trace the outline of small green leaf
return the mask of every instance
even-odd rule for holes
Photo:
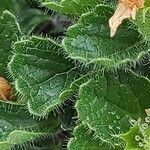
[[[61,47],[53,41],[49,39],[45,39],[36,37],[31,37],[29,40],[22,41],[15,43],[15,53],[9,65],[9,69],[15,80],[16,90],[22,94],[23,98],[21,102],[26,103],[27,100],[28,106],[30,113],[40,116],[44,116],[61,105],[66,100],[70,97],[67,97],[73,92],[70,88],[70,84],[78,77],[78,73],[77,73],[75,68],[73,62],[65,58],[65,56],[62,52]]]
[[[36,6],[37,5],[41,4],[35,4],[39,2],[36,1],[34,2],[35,6],[33,5],[33,1],[21,0],[1,0],[0,12],[0,16],[3,11],[8,10],[12,13],[13,13],[13,15],[17,16],[17,21],[18,21],[22,32],[26,35],[28,35],[32,33],[32,32],[37,26],[46,21],[49,21],[50,16],[49,15],[44,13],[44,11]]]
[[[32,141],[37,138],[38,138],[44,134],[40,133],[36,133],[23,131],[19,130],[14,130],[16,131],[11,132],[6,139],[6,141],[4,141],[0,142],[0,148],[4,150],[10,150],[8,149],[13,148],[14,145],[20,145],[26,143],[24,142]]]
[[[1,102],[0,103],[0,145],[0,149],[7,150],[8,150],[15,145],[18,145],[23,144],[28,141],[31,141],[37,138],[39,138],[49,133],[53,133],[57,131],[59,127],[59,124],[55,118],[51,116],[51,117],[46,120],[34,120],[27,112],[27,110],[16,104],[12,104]]]
[[[143,38],[149,39],[150,35],[150,30],[149,32],[150,24],[150,16],[149,18],[150,14],[150,0],[146,0],[144,4],[144,8],[141,10],[139,12],[137,16],[135,21],[134,22],[138,27],[139,32],[145,37]]]
[[[145,117],[145,109],[150,106],[150,102],[148,97],[150,97],[150,90],[147,89],[147,87],[150,87],[150,81],[143,77],[138,76],[132,72],[128,71],[129,72],[123,72],[120,76],[116,75],[109,75],[105,76],[97,77],[97,79],[91,79],[86,83],[81,85],[80,89],[79,98],[78,102],[77,102],[76,106],[80,120],[88,125],[90,129],[95,130],[95,135],[101,139],[102,141],[107,143],[113,146],[122,146],[122,140],[119,139],[121,133],[125,133],[129,130],[132,119],[137,119],[140,117]],[[146,96],[145,94],[146,91]]]
[[[60,2],[58,1],[57,3],[55,0],[55,2],[51,0],[45,0],[43,3],[43,5],[48,7],[48,8],[53,10],[57,12],[65,13],[66,14],[72,14],[79,15],[85,12],[87,12],[94,8],[96,5],[101,3],[103,1],[101,0],[91,0],[93,1],[89,0],[63,0]]]
[[[27,8],[23,10],[18,14],[20,15],[19,18],[21,18],[17,20],[19,20],[20,28],[21,28],[23,33],[27,35],[29,35],[34,31],[36,27],[42,23],[51,20],[49,19],[50,17],[51,16],[44,14],[44,12],[39,9],[33,8]]]
[[[138,32],[134,29],[129,28],[127,25],[122,25],[115,36],[115,37],[111,38],[108,23],[109,18],[111,17],[113,13],[113,9],[108,6],[102,5],[98,5],[95,10],[95,11],[90,12],[82,15],[81,18],[79,22],[68,29],[67,37],[63,40],[63,45],[65,49],[68,53],[71,58],[79,60],[83,62],[89,63],[97,63],[101,65],[103,65],[107,67],[115,67],[118,65],[123,64],[127,62],[131,62],[134,60],[136,60],[140,53],[148,50],[148,47],[142,38],[140,37]]]
[[[150,16],[149,18],[150,14],[150,7],[144,7],[138,14],[136,20],[134,21],[135,23],[138,27],[139,32],[144,36],[144,38],[148,39],[150,36],[150,29],[149,31],[150,25]]]
[[[120,80],[121,84],[127,84],[133,92],[134,94],[137,98],[139,102],[139,105],[143,113],[143,110],[145,113],[145,109],[148,109],[150,105],[149,99],[150,95],[150,80],[148,78],[138,75],[135,74],[135,73],[128,71],[127,70],[124,74],[124,71],[117,73],[120,75]],[[138,116],[141,117],[143,116]]]
[[[128,133],[127,133],[123,135],[122,134],[123,139],[127,142],[125,150],[144,150],[144,149],[139,147],[139,142],[135,140],[135,137],[140,135],[138,135],[139,129],[139,128],[136,124],[133,128],[132,126],[131,128]]]
[[[107,150],[109,149],[109,145],[103,144],[98,140],[96,139],[94,139],[94,135],[93,131],[89,131],[88,127],[82,126],[84,125],[81,125],[77,126],[74,130],[74,138],[71,138],[68,144],[68,150],[76,150],[80,149],[85,150],[101,150],[99,149],[103,148],[103,150]]]
[[[7,77],[7,64],[9,60],[9,58],[12,53],[11,48],[12,50],[11,46],[12,48],[12,43],[17,41],[20,37],[21,34],[20,29],[16,20],[15,16],[13,16],[10,12],[6,11],[5,11],[1,17],[0,20],[0,76]]]
[[[132,127],[130,129],[128,132],[120,136],[126,141],[126,145],[125,150],[149,150],[150,148],[150,123],[149,125],[150,121],[150,116],[147,116],[143,119],[145,120],[138,119],[137,123]]]
[[[14,13],[16,13],[22,9],[23,7],[27,5],[27,4],[26,0],[1,0],[0,11],[0,15],[4,12],[2,11],[8,10],[12,13],[16,12]]]

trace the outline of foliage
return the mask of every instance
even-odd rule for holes
[[[150,49],[150,24],[150,0],[146,1],[143,9],[138,12],[136,20],[126,20],[118,30],[116,35],[111,39],[108,22],[114,12],[116,1],[112,0],[47,0],[2,0],[0,7],[0,76],[8,80],[13,88],[13,96],[12,101],[0,100],[0,149],[7,150],[12,149],[16,150],[23,149],[27,150],[31,149],[48,150],[61,150],[64,148],[71,150],[149,150],[150,148]]]

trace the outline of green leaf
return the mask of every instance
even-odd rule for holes
[[[68,29],[67,37],[63,40],[63,45],[65,49],[68,53],[71,58],[79,60],[82,62],[91,63],[97,63],[101,65],[103,65],[107,67],[115,67],[118,65],[123,64],[127,62],[131,62],[134,60],[136,60],[139,54],[140,53],[148,50],[148,47],[142,38],[140,37],[138,32],[134,29],[129,28],[128,26],[124,24],[119,29],[115,37],[111,38],[110,36],[108,22],[109,18],[112,16],[113,12],[112,8],[108,6],[102,5],[100,5],[96,7],[95,11],[90,12],[82,15],[81,18],[79,22]]]
[[[93,1],[89,0],[62,0],[60,3],[58,0],[58,2],[50,0],[45,0],[43,3],[43,5],[48,7],[48,8],[53,10],[57,12],[68,14],[72,14],[79,15],[85,12],[87,12],[94,8],[96,5],[101,3],[103,1],[101,0],[91,0]]]
[[[12,104],[14,105],[8,103],[0,102],[0,114],[1,112],[0,119],[0,149],[7,150],[8,150],[15,145],[17,145],[24,144],[25,142],[34,140],[43,136],[44,136],[49,133],[53,133],[57,131],[59,127],[59,124],[55,118],[51,116],[51,117],[46,120],[34,120],[27,112],[27,110],[16,104]]]
[[[10,0],[4,1],[6,0],[1,0],[0,13],[0,15],[3,11],[8,10],[16,16],[20,26],[22,32],[26,35],[28,35],[32,33],[32,32],[37,26],[46,21],[49,21],[50,15],[44,13],[44,9],[43,11],[39,6],[37,9],[37,6],[41,3],[37,4],[35,3],[39,3],[35,1],[21,0]],[[36,5],[33,5],[34,4]]]
[[[137,16],[135,21],[134,22],[138,27],[139,32],[145,37],[143,38],[149,39],[150,35],[150,30],[149,32],[150,24],[149,26],[150,22],[150,16],[149,18],[150,14],[150,0],[146,0],[144,4],[144,8],[141,10],[139,12]]]
[[[128,132],[120,136],[126,141],[126,145],[125,150],[149,150],[150,148],[150,123],[149,125],[150,121],[150,116],[147,116],[143,119],[145,120],[138,119],[137,123],[132,127],[130,129]]]
[[[25,6],[27,5],[27,4],[26,0],[6,0],[8,1],[4,0],[1,0],[0,12],[0,16],[3,12],[3,11],[8,10],[12,13],[14,13],[15,11],[15,13],[19,11]]]
[[[23,33],[27,35],[29,35],[34,31],[36,27],[42,23],[51,20],[49,19],[50,17],[51,16],[44,14],[44,12],[39,9],[33,8],[27,8],[23,10],[19,13],[19,18],[21,18],[17,20],[19,20],[20,28],[21,28]]]
[[[0,60],[0,76],[7,77],[7,64],[9,60],[9,58],[12,53],[11,48],[12,50],[11,46],[12,48],[12,43],[17,41],[20,37],[21,34],[20,29],[16,20],[16,19],[10,12],[6,11],[5,11],[1,17],[0,20],[0,57],[1,55]]]
[[[42,137],[42,133],[36,133],[23,131],[17,130],[14,131],[8,135],[8,138],[7,136],[6,141],[4,141],[0,142],[0,148],[6,150],[8,150],[17,144],[18,145],[25,144],[25,142],[31,141],[35,139],[40,137],[41,135]]]
[[[139,126],[135,125],[136,126],[132,127],[131,128],[128,133],[127,133],[123,135],[122,134],[123,139],[127,142],[125,150],[144,150],[144,149],[139,147],[139,141],[136,141],[135,138],[137,135],[139,137],[138,133],[139,131]]]
[[[74,138],[71,138],[68,144],[68,150],[76,150],[80,149],[85,150],[101,150],[99,149],[103,148],[103,150],[108,150],[110,148],[109,145],[103,144],[98,140],[96,139],[94,139],[94,135],[93,131],[89,131],[88,127],[82,126],[84,125],[81,125],[77,126],[74,130]]]
[[[148,78],[149,80],[150,78],[150,66],[149,68],[150,62],[150,50],[147,51],[149,52],[146,52],[140,55],[139,60],[136,66],[138,66],[134,68],[134,72],[136,72],[138,69],[139,74]]]
[[[149,99],[150,95],[150,80],[148,78],[138,75],[134,74],[133,72],[127,71],[124,73],[124,71],[117,73],[120,75],[120,80],[121,84],[127,84],[133,92],[134,94],[137,98],[139,102],[139,107],[140,105],[141,110],[145,112],[145,109],[148,109],[150,105]],[[143,116],[138,116],[141,117]]]
[[[24,41],[16,42],[15,45],[15,53],[9,65],[9,69],[15,80],[16,90],[23,95],[21,102],[25,103],[27,102],[30,113],[40,116],[45,116],[51,111],[57,108],[67,100],[72,92],[70,88],[70,84],[78,77],[78,73],[77,73],[75,68],[73,62],[65,58],[65,54],[63,54],[60,46],[53,41],[49,39],[45,39],[36,37],[32,37],[29,39]]]
[[[109,144],[113,147],[118,146],[122,146],[122,141],[123,140],[119,139],[121,133],[126,133],[129,129],[133,120],[133,119],[137,119],[140,117],[145,117],[145,110],[150,104],[149,98],[150,96],[150,81],[143,77],[138,76],[132,72],[128,71],[129,72],[123,72],[120,76],[116,75],[111,75],[101,76],[94,79],[89,80],[88,82],[81,85],[79,95],[79,99],[76,105],[77,110],[78,114],[80,120],[88,125],[90,129],[95,130],[95,135],[103,141]]]
[[[150,14],[150,7],[146,7],[138,13],[137,18],[134,22],[135,22],[135,23],[138,27],[139,32],[144,36],[144,38],[148,39],[150,36],[150,30],[149,32],[150,24],[150,16],[149,18]]]

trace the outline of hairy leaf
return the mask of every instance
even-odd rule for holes
[[[8,10],[12,13],[17,17],[17,22],[18,20],[21,29],[23,33],[27,35],[31,33],[37,26],[46,21],[49,21],[50,16],[44,13],[44,10],[41,10],[39,6],[38,8],[36,7],[40,4],[37,4],[37,6],[33,6],[34,2],[35,4],[39,2],[27,0],[10,0],[4,1],[6,0],[1,0],[1,4],[0,13],[0,15],[3,11]]]
[[[0,57],[1,55],[0,60],[0,76],[8,77],[7,76],[7,64],[10,56],[12,52],[11,49],[12,49],[11,46],[12,48],[12,43],[18,41],[16,40],[20,37],[21,33],[17,22],[15,17],[10,12],[6,11],[5,11],[1,17],[0,20]]]
[[[150,30],[149,32],[150,24],[150,3],[149,1],[149,6],[144,8],[145,9],[141,10],[137,17],[137,20],[136,18],[135,23],[138,27],[139,31],[144,37],[144,38],[148,39],[150,36]]]
[[[27,5],[27,4],[26,0],[7,0],[7,1],[5,0],[1,0],[0,13],[0,14],[4,12],[2,11],[8,10],[12,13],[14,13],[15,11],[15,13],[19,11],[25,6]]]
[[[19,13],[19,19],[18,19],[23,33],[27,35],[30,35],[36,27],[42,23],[51,20],[49,19],[50,17],[49,15],[45,15],[44,12],[38,9],[34,8],[27,8],[23,10]]]
[[[109,149],[109,145],[102,144],[99,140],[94,139],[94,135],[93,131],[89,131],[88,127],[82,126],[84,125],[81,125],[77,126],[74,130],[74,138],[71,138],[68,144],[68,149],[71,150],[76,150],[80,148],[80,149],[85,150],[101,150],[99,149],[103,148],[103,150],[107,150]]]
[[[0,102],[0,114],[1,112],[0,121],[0,149],[7,150],[14,146],[15,145],[23,144],[28,141],[31,141],[47,134],[47,132],[52,133],[56,132],[57,131],[59,127],[59,122],[58,124],[57,120],[52,117],[46,120],[40,120],[42,121],[36,120],[34,120],[27,112],[27,111],[20,106],[16,104],[15,104]]]
[[[22,101],[28,101],[28,106],[30,113],[40,116],[45,116],[48,112],[53,110],[61,105],[68,97],[72,91],[70,88],[70,84],[78,77],[78,73],[75,71],[73,62],[65,58],[61,51],[61,47],[53,41],[48,39],[44,39],[36,37],[31,37],[30,39],[23,41],[15,43],[15,53],[9,65],[9,69],[15,80],[15,84],[17,91],[21,93],[23,97]]]
[[[113,147],[117,145],[122,146],[122,142],[119,139],[120,134],[128,131],[130,127],[130,123],[132,122],[132,118],[137,119],[145,116],[145,110],[150,104],[149,100],[150,92],[148,89],[150,86],[150,82],[147,78],[140,77],[129,71],[129,72],[123,74],[124,78],[117,76],[111,75],[99,77],[96,79],[92,79],[86,83],[81,86],[79,95],[79,99],[77,103],[76,107],[78,111],[79,119],[88,125],[90,129],[94,130],[97,137],[98,137],[103,141],[110,144]]]
[[[60,2],[49,0],[45,0],[43,3],[43,5],[48,7],[50,9],[54,10],[54,11],[63,13],[68,14],[72,14],[79,15],[85,12],[87,12],[95,7],[96,5],[101,3],[103,1],[101,0],[91,0],[93,1],[89,0],[63,0]]]
[[[108,20],[112,16],[113,10],[108,6],[100,5],[96,7],[95,11],[90,12],[82,15],[80,21],[76,24],[73,26],[69,28],[67,35],[63,42],[63,45],[65,49],[68,53],[71,58],[79,60],[83,62],[92,62],[109,67],[115,67],[118,65],[123,64],[126,62],[131,62],[134,60],[136,60],[139,54],[140,53],[148,50],[148,47],[142,38],[140,37],[138,32],[134,29],[130,28],[126,25],[122,25],[120,29],[118,31],[115,37],[111,38],[109,34]]]

